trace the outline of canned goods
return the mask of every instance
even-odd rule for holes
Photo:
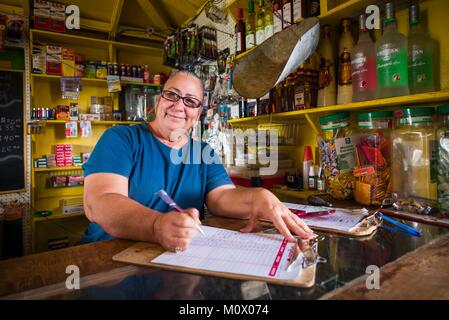
[[[126,66],[125,64],[121,64],[120,69],[120,76],[126,76]]]
[[[133,65],[131,68],[131,77],[136,78],[137,78],[138,74],[137,73],[137,66]]]
[[[131,77],[132,72],[131,71],[131,66],[128,64],[126,64],[126,70],[125,68],[126,72],[126,76],[128,77]]]
[[[117,63],[113,63],[113,75],[119,75],[119,68]]]
[[[141,66],[139,66],[141,65],[137,66],[137,77],[139,78],[143,78],[143,70]]]
[[[107,65],[107,74],[109,75],[113,75],[114,73],[113,67],[112,63],[109,62]]]

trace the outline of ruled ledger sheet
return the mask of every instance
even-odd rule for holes
[[[188,249],[180,253],[166,252],[155,258],[150,262],[161,264],[180,266],[191,268],[220,272],[230,273],[288,280],[297,278],[302,270],[302,262],[295,263],[288,272],[286,270],[296,244],[288,242],[282,236],[278,234],[244,233],[218,228],[202,226],[206,236],[199,234],[193,239]]]

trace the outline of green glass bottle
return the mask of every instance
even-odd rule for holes
[[[384,20],[384,31],[382,36],[376,43],[376,68],[378,97],[382,98],[405,95],[409,95],[408,80],[408,60],[407,55],[408,53],[407,38],[397,30],[393,2],[386,3],[386,16]]]
[[[408,63],[409,71],[409,83],[410,93],[421,93],[434,91],[433,56],[433,45],[432,40],[424,30],[420,22],[420,12],[418,4],[412,4],[409,8],[409,16],[410,30],[408,38],[408,49],[409,59]]]

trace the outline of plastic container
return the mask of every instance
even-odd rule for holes
[[[393,123],[393,112],[389,111],[374,112],[362,113],[357,116],[358,123],[357,136],[355,147],[356,163],[353,172],[355,179],[355,187],[354,196],[357,202],[366,205],[381,205],[384,199],[391,196],[391,187],[390,183],[391,177],[391,138]]]
[[[352,132],[350,125],[349,112],[342,112],[328,116],[319,118],[320,126],[320,133],[317,140],[325,179],[326,190],[333,198],[341,200],[350,199],[353,197],[353,192],[354,182],[353,169],[355,164],[354,153],[354,146]]]
[[[437,147],[436,132],[434,128],[433,118],[435,111],[433,107],[418,107],[412,108],[406,107],[395,112],[396,122],[392,138],[392,168],[393,172],[392,181],[392,190],[396,198],[404,200],[415,199],[436,200],[437,192]]]
[[[441,106],[437,108],[440,124],[437,133],[438,145],[439,149],[437,181],[438,195],[438,203],[441,214],[442,213],[449,216],[449,103]]]

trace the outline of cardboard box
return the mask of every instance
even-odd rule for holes
[[[46,68],[47,74],[54,75],[61,75],[62,71],[62,48],[58,46],[54,46],[48,45],[47,48],[47,55],[46,64],[47,62]]]
[[[34,0],[33,7],[34,7],[33,11],[34,19],[34,27],[40,29],[51,30],[50,9],[50,3],[49,1],[41,0]]]
[[[64,32],[66,31],[65,26],[65,21],[66,17],[65,15],[66,5],[61,3],[54,2],[50,2],[50,27],[51,31],[58,32]]]
[[[75,68],[76,70],[75,61],[75,49],[71,48],[67,48],[63,47],[61,52],[62,74],[64,76],[75,76]]]

